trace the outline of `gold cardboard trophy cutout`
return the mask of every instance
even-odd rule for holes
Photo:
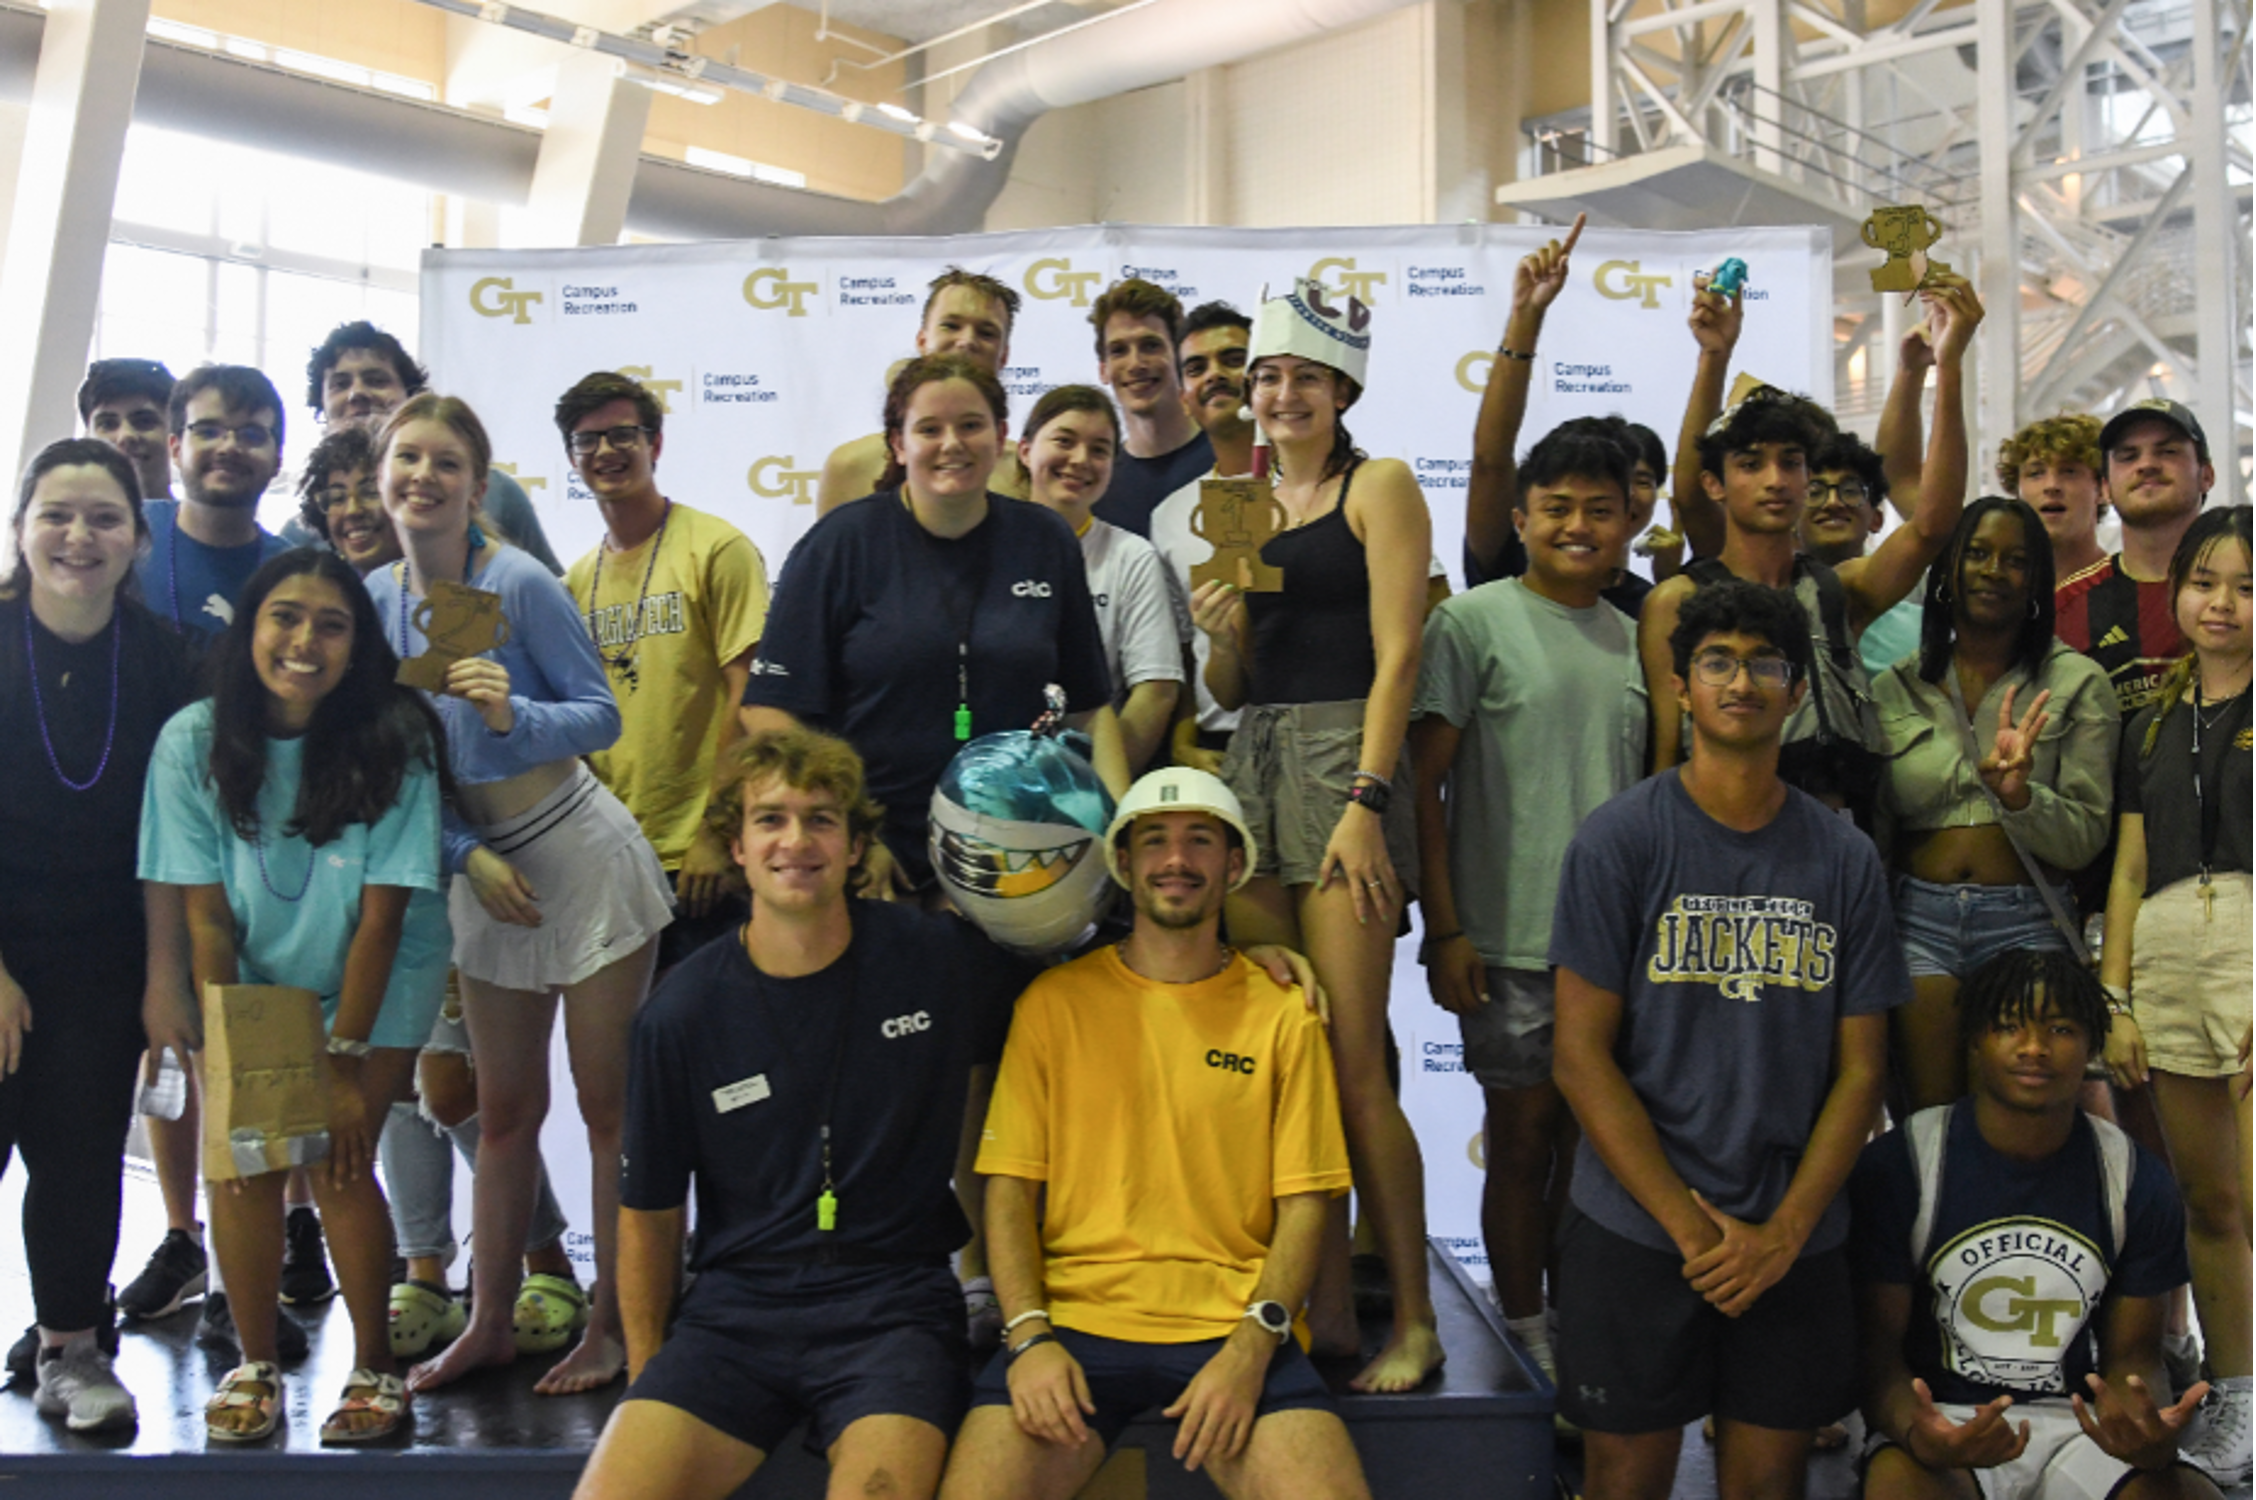
[[[1890,205],[1877,208],[1862,224],[1862,236],[1866,245],[1886,251],[1889,260],[1869,273],[1874,292],[1915,292],[1933,283],[1938,275],[1951,273],[1949,264],[1927,258],[1925,252],[1941,238],[1945,228],[1923,205]],[[1914,257],[1921,263],[1915,268]]]
[[[447,672],[455,662],[507,644],[512,633],[498,594],[445,579],[434,581],[426,598],[416,606],[413,617],[416,627],[426,635],[427,647],[422,654],[402,661],[395,678],[399,683],[436,693],[444,691]]]
[[[1257,472],[1254,477],[1206,478],[1201,482],[1200,497],[1190,520],[1191,530],[1214,549],[1208,561],[1193,564],[1190,573],[1193,588],[1218,579],[1248,592],[1278,592],[1283,586],[1282,570],[1264,562],[1258,554],[1265,543],[1285,528],[1287,517],[1266,476]]]

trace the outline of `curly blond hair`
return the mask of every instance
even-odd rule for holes
[[[709,798],[704,817],[705,827],[727,845],[741,834],[747,792],[774,777],[796,791],[826,793],[835,798],[844,815],[850,838],[874,841],[883,822],[883,808],[867,795],[862,759],[844,739],[804,727],[762,733],[739,743],[728,752],[725,781]],[[854,860],[848,889],[859,893],[867,878],[867,850]]]
[[[2002,490],[2018,495],[2021,468],[2032,459],[2078,464],[2098,475],[2104,474],[2098,444],[2103,425],[2097,417],[2081,413],[2066,413],[2029,423],[2000,446],[1995,472]]]

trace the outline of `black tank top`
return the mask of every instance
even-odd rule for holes
[[[1247,594],[1253,648],[1248,697],[1255,704],[1275,705],[1366,699],[1376,674],[1366,550],[1345,516],[1348,491],[1358,462],[1344,473],[1338,501],[1330,511],[1309,524],[1274,536],[1260,551],[1263,561],[1284,571],[1280,592]]]

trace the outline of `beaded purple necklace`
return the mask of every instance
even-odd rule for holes
[[[92,789],[102,778],[113,750],[118,718],[122,623],[114,604],[109,630],[112,636],[111,689],[108,724],[100,758],[90,777],[82,782],[73,780],[63,771],[51,736],[40,687],[33,640],[34,620],[27,591],[24,603],[24,637],[26,658],[35,704],[35,711],[46,756],[55,774],[67,789],[80,794]]]
[[[264,855],[263,832],[252,837],[251,843],[261,875],[262,883],[271,894],[284,902],[295,903],[303,899],[307,892],[320,857],[318,849],[310,849],[305,875],[294,894],[282,890],[274,884]]]

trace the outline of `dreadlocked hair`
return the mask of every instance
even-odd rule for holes
[[[2112,1021],[2105,992],[2096,974],[2069,954],[2062,951],[2017,949],[1990,959],[1964,981],[1957,999],[1959,1040],[1963,1052],[1991,1030],[2041,1015],[2048,1005],[2056,1016],[2075,1022],[2085,1030],[2094,1056],[2101,1050]]]
[[[2174,618],[2177,600],[2195,568],[2213,545],[2227,537],[2237,538],[2245,552],[2256,558],[2251,542],[2250,506],[2230,505],[2203,511],[2186,531],[2172,557],[2167,574],[2167,595]],[[2154,715],[2143,738],[2139,754],[2142,762],[2153,755],[2163,723],[2191,689],[2198,666],[2198,656],[2190,648],[2167,672],[2160,685]]]

